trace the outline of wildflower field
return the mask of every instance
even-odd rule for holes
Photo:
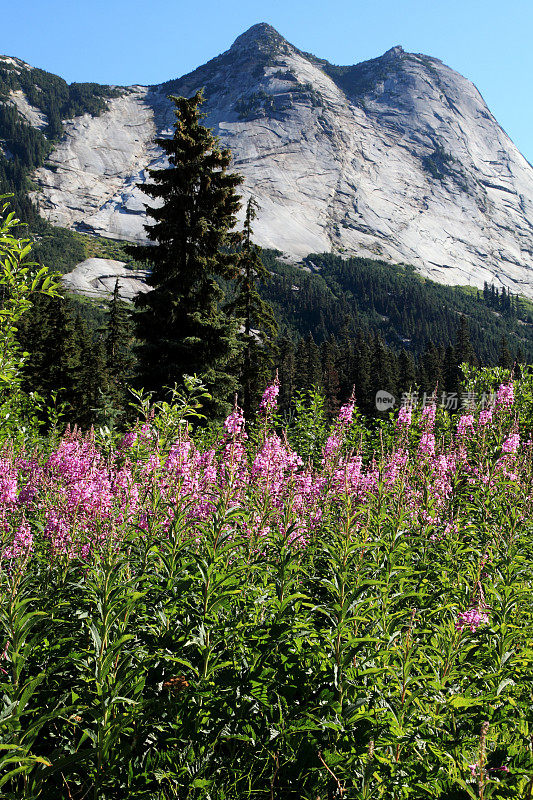
[[[198,397],[145,408],[137,424],[121,438],[73,431],[4,446],[0,454],[1,561],[0,566],[0,795],[4,798],[83,799],[156,798],[271,799],[533,798],[533,682],[532,377],[497,384],[493,406],[449,414],[431,403],[422,409],[405,408],[381,425],[367,426],[351,399],[328,427],[319,395],[302,396],[286,430],[276,410],[277,384],[267,388],[257,420],[248,427],[237,406],[219,430],[197,424]],[[473,391],[490,375],[470,375]]]

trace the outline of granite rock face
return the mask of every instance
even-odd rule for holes
[[[109,298],[113,293],[117,279],[118,280],[119,296],[126,301],[132,301],[137,294],[147,292],[151,289],[146,282],[147,272],[140,270],[133,271],[127,268],[124,262],[110,259],[96,258],[90,258],[77,265],[73,271],[63,276],[62,281],[65,289],[94,298]]]
[[[96,119],[87,115],[68,122],[65,136],[35,177],[40,190],[34,195],[42,214],[54,223],[120,239],[144,239],[144,196],[135,184],[146,179],[146,169],[165,165],[161,151],[153,143],[154,135],[172,135],[173,112],[167,94],[189,94],[205,86],[207,123],[233,152],[235,169],[244,175],[243,198],[253,193],[261,207],[253,231],[258,244],[279,249],[295,260],[312,252],[329,251],[410,263],[438,282],[480,285],[487,281],[533,298],[533,170],[496,121],[472,83],[436,59],[393,48],[380,57],[351,67],[337,67],[293,47],[268,25],[259,24],[240,36],[229,50],[188,75],[157,87],[131,87],[123,96],[108,100],[108,110]]]

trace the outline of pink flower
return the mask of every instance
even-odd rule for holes
[[[235,437],[240,436],[244,429],[245,423],[242,410],[237,406],[233,411],[226,419],[224,423],[224,432],[230,437]]]
[[[118,450],[123,450],[130,449],[137,439],[137,433],[134,431],[130,431],[124,435],[118,446]]]
[[[0,505],[12,505],[16,502],[18,485],[17,482],[17,473],[12,463],[4,459],[0,459]]]
[[[421,418],[425,425],[428,430],[432,430],[434,426],[436,414],[436,406],[433,402],[429,405],[424,407],[422,411]]]
[[[520,444],[520,435],[517,433],[511,435],[503,442],[502,447],[502,452],[510,454],[515,454],[517,451]]]
[[[342,443],[342,439],[339,433],[332,433],[328,438],[324,447],[323,453],[324,459],[326,459],[335,454],[340,448]]]
[[[457,436],[465,436],[469,433],[473,432],[474,420],[473,415],[465,415],[461,417],[457,426]]]
[[[412,417],[412,410],[411,406],[401,406],[399,410],[397,422],[397,427],[403,427],[407,428],[411,425]]]
[[[276,378],[273,384],[266,388],[261,401],[259,408],[260,411],[266,414],[273,410],[277,405],[277,398],[279,394],[279,382]]]
[[[426,432],[422,434],[419,445],[419,452],[424,454],[431,455],[435,455],[435,436],[431,433]]]
[[[11,559],[30,554],[33,549],[33,536],[30,527],[26,522],[22,522],[15,534],[12,544],[4,552],[4,557]]]
[[[490,408],[485,410],[481,410],[479,415],[478,424],[481,426],[489,425],[492,421],[492,408]]]
[[[459,612],[455,626],[456,630],[461,631],[465,628],[469,628],[473,633],[480,625],[488,623],[489,619],[486,613],[477,608],[473,608],[463,612]]]
[[[497,392],[496,405],[504,405],[505,407],[509,407],[513,405],[514,399],[514,388],[512,382],[505,384],[501,384]]]
[[[350,424],[352,421],[355,405],[354,400],[341,407],[338,416],[338,421],[343,424],[346,425]]]

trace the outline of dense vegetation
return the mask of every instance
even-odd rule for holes
[[[508,367],[516,361],[527,363],[533,359],[533,311],[530,303],[489,287],[483,292],[466,288],[441,286],[421,277],[409,266],[394,266],[377,261],[324,254],[309,256],[302,264],[292,266],[278,260],[274,251],[265,251],[261,257],[271,276],[257,283],[263,300],[272,306],[279,333],[268,362],[257,374],[254,387],[245,391],[256,399],[267,375],[277,366],[283,376],[281,406],[288,412],[296,390],[316,384],[326,395],[330,412],[334,412],[356,383],[361,408],[367,413],[376,413],[374,394],[382,388],[398,398],[410,389],[431,393],[437,384],[445,392],[460,392],[458,366],[463,361]],[[32,318],[27,317],[20,333],[21,344],[30,354],[26,367],[26,388],[37,388],[48,405],[55,389],[70,418],[88,424],[102,421],[112,408],[109,373],[115,369],[106,362],[109,316],[105,303],[89,303],[72,297],[61,301],[39,300]],[[60,272],[67,272],[90,255],[128,260],[133,268],[141,264],[140,255],[135,262],[122,244],[50,226],[38,216],[28,196],[32,171],[46,158],[54,131],[31,128],[12,106],[0,103],[0,186],[14,193],[13,208],[35,236],[34,259]],[[53,75],[0,61],[0,94],[7,96],[10,91],[22,89],[32,104],[52,119],[78,113],[101,113],[106,98],[116,93],[115,89],[90,85],[69,86]],[[137,344],[127,323],[121,348],[128,351],[128,373],[131,377]],[[124,419],[128,404],[123,394],[115,420]],[[231,309],[235,303],[233,282],[224,283]],[[138,385],[146,385],[146,377],[139,376]],[[82,379],[78,366],[87,365]]]
[[[253,205],[249,204],[244,236],[229,237],[239,177],[225,174],[230,159],[198,124],[198,97],[178,100],[176,135],[167,145],[175,168],[152,177],[164,203],[153,216],[153,299],[132,310],[120,301],[118,284],[107,308],[58,296],[57,280],[31,258],[31,242],[17,238],[13,213],[0,219],[0,789],[7,800],[213,799],[352,800],[501,800],[533,796],[532,712],[533,570],[532,566],[533,370],[512,363],[530,357],[530,307],[488,286],[483,293],[437,287],[408,269],[358,259],[312,256],[300,271],[264,254],[269,277],[252,242]],[[263,392],[257,415],[245,419],[237,400],[223,421],[220,415],[230,384],[245,386],[246,405],[276,362],[280,373]],[[164,375],[153,385],[159,400],[127,386],[156,369],[158,352],[186,387],[161,400]],[[63,238],[65,264],[89,240],[42,228],[41,252]],[[400,412],[369,417],[376,390],[402,391]],[[214,398],[196,377],[186,376],[188,345],[212,385]],[[282,336],[266,348],[275,321],[267,301],[274,305]],[[493,370],[472,366],[480,358],[501,363]],[[240,349],[262,368],[247,372],[247,356],[237,363]],[[243,322],[241,331],[227,320],[231,313]]]
[[[320,396],[301,397],[294,423],[282,434],[276,412],[276,383],[265,392],[258,422],[247,429],[237,407],[218,431],[191,430],[201,397],[193,385],[193,398],[153,407],[142,401],[140,421],[122,438],[109,441],[66,431],[21,451],[5,450],[1,459],[0,512],[5,526],[0,565],[0,685],[4,698],[0,721],[0,781],[5,798],[250,798],[447,798],[514,798],[531,796],[533,767],[531,751],[532,590],[531,511],[533,379],[502,383],[491,406],[453,419],[430,404],[418,414],[406,407],[376,435],[367,430],[350,400],[329,428]],[[475,393],[496,377],[474,374],[470,387]]]
[[[224,309],[224,294],[218,279],[235,277],[238,272],[235,248],[240,242],[240,234],[234,230],[241,201],[236,189],[242,182],[242,176],[228,171],[231,161],[231,152],[221,146],[210,130],[201,124],[203,95],[200,90],[191,98],[173,97],[176,119],[173,137],[155,139],[168,158],[169,168],[149,170],[149,180],[142,189],[155,203],[146,206],[149,222],[145,227],[151,245],[138,245],[130,248],[134,257],[150,259],[151,267],[148,283],[153,290],[137,296],[135,317],[139,347],[139,374],[143,385],[159,397],[163,387],[181,383],[185,375],[200,374],[209,390],[215,411],[219,413],[227,407],[228,399],[238,390],[239,348],[238,334],[239,320]]]

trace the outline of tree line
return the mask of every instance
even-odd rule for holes
[[[48,398],[57,393],[71,418],[84,426],[105,421],[118,422],[128,416],[128,385],[138,385],[158,397],[188,374],[199,374],[211,394],[210,413],[220,417],[236,393],[248,414],[277,368],[281,381],[280,406],[288,411],[297,391],[314,386],[322,391],[333,414],[354,388],[362,411],[376,413],[374,394],[381,389],[399,397],[406,391],[459,391],[461,362],[509,365],[531,359],[533,344],[528,308],[508,292],[486,286],[482,293],[440,286],[418,276],[412,268],[359,258],[344,259],[331,254],[312,255],[303,261],[306,271],[281,263],[274,252],[263,252],[253,241],[253,224],[259,203],[249,196],[242,231],[235,230],[243,177],[229,171],[232,155],[202,123],[202,92],[191,98],[174,97],[176,120],[173,136],[156,140],[169,159],[169,168],[149,171],[149,182],[141,187],[154,203],[147,206],[149,244],[128,246],[128,256],[151,267],[150,292],[139,296],[133,307],[121,301],[118,283],[107,309],[78,298],[40,298],[19,332],[20,342],[29,355],[26,366],[26,386]]]

